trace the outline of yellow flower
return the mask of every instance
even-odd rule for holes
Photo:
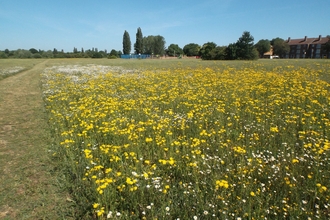
[[[170,165],[174,165],[175,163],[175,161],[171,156],[169,162]]]
[[[133,179],[129,177],[126,178],[126,182],[128,185],[132,185],[138,181],[135,179]]]
[[[111,172],[113,170],[111,168],[107,168],[105,171],[106,174]]]
[[[327,187],[323,186],[322,185],[319,189],[319,193],[320,191],[321,193],[327,191]]]
[[[144,172],[143,175],[145,179],[148,179],[148,175],[149,177],[148,173]]]
[[[279,131],[277,126],[275,127],[271,127],[270,130],[272,132],[278,133]]]
[[[99,216],[99,217],[103,215],[105,211],[103,206],[101,209],[102,210],[97,210],[96,213],[97,211],[97,216]]]
[[[239,147],[235,147],[233,148],[235,152],[241,154],[245,154],[246,152],[247,151],[243,148],[238,146]]]
[[[294,164],[299,162],[299,160],[297,159],[292,159],[292,163]]]
[[[135,191],[139,188],[136,186],[132,186],[134,187],[130,187],[130,191]]]
[[[227,188],[229,187],[228,181],[224,180],[217,180],[216,183],[216,189],[219,189],[220,187]]]

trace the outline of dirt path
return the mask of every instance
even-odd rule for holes
[[[48,61],[46,60],[28,70],[0,81],[0,219],[66,219],[69,214],[62,211],[67,209],[68,204],[65,193],[59,191],[59,183],[52,173],[52,167],[49,159],[48,146],[51,142],[43,109],[42,93],[40,87],[40,74],[45,68]]]

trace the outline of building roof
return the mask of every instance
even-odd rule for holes
[[[310,44],[324,44],[328,42],[329,38],[327,37],[321,37],[321,35],[320,34],[318,38],[307,38],[307,36],[304,37],[306,38],[296,39],[292,39],[289,37],[287,41],[287,42],[289,45],[293,45]]]

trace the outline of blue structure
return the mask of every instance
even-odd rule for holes
[[[151,55],[147,54],[122,54],[121,57],[123,59],[146,59],[151,57]]]

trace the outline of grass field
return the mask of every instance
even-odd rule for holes
[[[240,61],[158,60],[56,59],[47,61],[41,75],[43,97],[53,140],[48,152],[67,181],[66,186],[75,205],[75,218],[153,219],[328,219],[330,215],[330,173],[329,169],[330,129],[330,60],[262,60],[250,62]]]

